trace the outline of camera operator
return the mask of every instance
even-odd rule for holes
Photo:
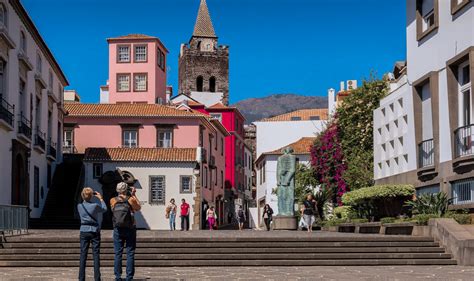
[[[87,187],[82,190],[81,195],[83,202],[77,205],[77,207],[81,222],[80,231],[80,244],[81,250],[80,259],[79,280],[85,280],[85,271],[88,249],[92,243],[92,248],[94,263],[94,280],[101,280],[100,265],[100,245],[101,235],[100,235],[102,219],[102,213],[106,212],[107,208],[101,194],[93,191],[91,187]],[[92,202],[93,196],[97,198],[99,202]]]
[[[110,200],[114,230],[113,231],[113,239],[115,256],[114,263],[114,273],[117,280],[121,280],[122,270],[122,255],[125,246],[127,250],[126,280],[133,280],[135,270],[134,267],[134,260],[136,245],[136,237],[137,233],[136,228],[136,223],[133,215],[141,209],[140,203],[136,195],[136,190],[134,187],[130,188],[126,183],[122,182],[117,184],[116,189],[118,196]]]

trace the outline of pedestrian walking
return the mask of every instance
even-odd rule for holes
[[[81,195],[83,202],[77,205],[78,214],[79,214],[81,222],[80,231],[80,247],[81,249],[80,256],[79,281],[85,281],[85,273],[88,251],[88,249],[92,243],[92,249],[94,264],[94,279],[97,281],[101,280],[100,265],[100,251],[102,214],[108,210],[101,194],[93,191],[91,187],[87,187],[82,190]],[[96,197],[98,202],[93,202],[93,197]]]
[[[305,201],[303,203],[304,208],[303,213],[303,217],[308,229],[308,232],[312,232],[312,226],[315,220],[316,202],[313,198],[313,194],[308,194]]]
[[[184,198],[183,197],[182,202],[180,207],[181,225],[181,231],[185,231],[183,230],[189,231],[189,219],[190,205],[187,203],[186,202]]]
[[[166,208],[166,210],[165,217],[170,220],[169,221],[170,229],[171,231],[176,230],[176,223],[177,205],[175,204],[175,200],[173,197],[170,201],[170,202]]]
[[[122,270],[122,258],[124,247],[126,247],[127,256],[126,269],[126,280],[133,280],[135,269],[135,260],[136,238],[137,233],[136,228],[136,223],[133,215],[141,209],[139,201],[136,195],[136,190],[134,187],[130,188],[126,183],[122,182],[117,184],[116,190],[118,194],[118,196],[111,199],[110,203],[112,211],[113,231],[113,239],[115,256],[114,261],[114,272],[116,280],[121,280]]]
[[[269,205],[270,204],[266,204],[264,207],[263,211],[263,215],[262,216],[264,220],[264,222],[266,226],[267,231],[270,231],[270,225],[272,221],[273,210],[272,209]]]
[[[237,213],[237,217],[239,229],[241,232],[243,229],[244,223],[246,220],[245,212],[244,211],[242,207],[243,206],[239,206],[238,212]]]
[[[207,211],[207,212],[206,216],[209,228],[209,230],[214,230],[212,229],[216,226],[216,222],[217,216],[213,206],[211,206]]]

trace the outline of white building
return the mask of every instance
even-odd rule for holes
[[[84,157],[85,185],[99,191],[107,198],[113,197],[117,181],[116,175],[120,175],[118,181],[124,178],[130,178],[126,182],[137,188],[137,193],[142,209],[135,216],[138,228],[158,230],[169,230],[169,220],[165,218],[165,210],[170,200],[174,198],[178,207],[178,213],[182,198],[191,206],[190,219],[190,226],[199,225],[199,222],[195,222],[194,212],[196,192],[196,185],[197,149],[193,148],[137,148],[133,149],[121,148],[88,148]],[[180,228],[179,212],[176,221],[177,230]]]
[[[19,0],[0,0],[0,153],[1,157],[0,166],[0,174],[2,178],[0,204],[9,205],[22,205],[31,207],[30,217],[39,217],[48,193],[57,162],[62,161],[62,152],[59,148],[62,142],[63,114],[63,88],[69,84],[60,67],[29,16]]]
[[[262,153],[269,152],[289,144],[295,142],[303,137],[314,137],[324,129],[328,116],[328,109],[303,109],[254,122],[256,129],[256,147],[257,151],[256,156],[258,159]]]
[[[470,208],[474,207],[474,181],[473,104],[474,53],[474,3],[470,0],[455,0],[449,1],[429,0],[417,1],[407,0],[407,69],[399,62],[395,68],[390,94],[381,101],[379,108],[374,111],[374,177],[377,183],[410,183],[415,185],[418,193],[445,191],[453,198],[455,207]]]
[[[261,225],[263,221],[261,217],[263,208],[268,203],[274,212],[274,216],[278,214],[278,201],[277,196],[274,192],[277,186],[277,174],[276,176],[278,156],[280,157],[284,148],[290,147],[294,150],[293,154],[297,157],[297,162],[305,165],[309,165],[311,160],[310,149],[315,140],[315,137],[303,137],[297,141],[286,145],[277,149],[263,153],[259,156],[255,163],[257,176],[256,179],[257,191],[258,221],[257,226]]]

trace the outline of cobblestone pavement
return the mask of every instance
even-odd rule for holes
[[[352,281],[363,280],[474,280],[474,267],[448,266],[379,266],[369,267],[365,266],[353,267],[336,267],[217,267],[211,268],[207,267],[199,268],[136,268],[136,280],[261,280],[348,280]],[[33,280],[37,281],[50,280],[77,280],[77,268],[0,268],[0,280]],[[113,280],[113,268],[102,268],[103,280]],[[87,269],[88,280],[93,280],[92,269]]]

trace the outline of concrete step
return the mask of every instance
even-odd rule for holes
[[[166,243],[170,242],[181,243],[187,243],[210,242],[214,243],[219,242],[227,242],[231,243],[238,242],[250,242],[257,243],[264,242],[268,243],[279,242],[330,242],[334,243],[341,242],[386,242],[390,243],[395,242],[410,242],[414,243],[421,242],[433,242],[434,238],[426,237],[398,236],[355,236],[333,237],[320,237],[316,236],[300,237],[211,237],[196,237],[192,236],[182,237],[150,236],[140,237],[140,231],[136,240],[140,243],[153,242],[161,242]],[[48,237],[39,237],[26,235],[9,237],[8,240],[9,243],[21,242],[38,243],[67,242],[78,243],[79,231],[73,234],[75,235],[61,236],[56,236],[52,235]],[[112,235],[108,236],[102,235],[101,242],[109,242],[113,241]]]
[[[444,253],[335,253],[285,253],[263,254],[244,254],[240,253],[222,254],[210,254],[206,253],[194,254],[183,254],[179,253],[169,254],[162,254],[158,253],[150,254],[146,254],[136,253],[135,260],[212,260],[298,260],[332,260],[355,259],[443,259],[451,259],[452,255]],[[0,261],[5,261],[9,260],[14,261],[64,261],[71,260],[76,261],[80,259],[78,254],[63,255],[51,254],[37,254],[35,255],[0,255]],[[102,254],[100,260],[114,260],[114,254]]]
[[[364,248],[366,247],[344,248],[341,247],[337,248],[240,248],[238,253],[250,253],[254,254],[265,253],[347,253],[443,253],[446,251],[441,247],[378,247]],[[0,255],[23,254],[33,255],[38,254],[80,254],[79,246],[75,248],[14,248],[0,249]],[[183,254],[210,253],[208,254],[221,253],[236,253],[236,248],[179,248],[179,253]],[[171,254],[176,253],[177,249],[175,248],[137,248],[136,253],[151,254]],[[101,246],[101,254],[110,254],[114,253],[114,249],[110,247],[105,248]]]
[[[176,242],[172,243],[166,242],[137,242],[137,248],[223,248],[294,248],[331,248],[340,247],[344,248],[349,247],[360,247],[364,248],[371,247],[437,247],[440,245],[436,242],[282,242],[278,243],[272,242],[201,242],[194,243],[190,242]],[[79,242],[77,239],[75,243],[56,242],[48,243],[32,243],[28,242],[16,243],[5,243],[4,248],[79,248]],[[104,242],[100,244],[102,248],[112,248],[113,246],[112,242]]]
[[[226,260],[219,259],[215,260],[137,260],[135,263],[136,267],[172,267],[207,266],[211,267],[222,266],[366,266],[389,265],[456,265],[456,261],[451,259],[362,259],[348,259],[326,260],[309,260],[305,259],[299,260],[288,259],[276,260]],[[79,267],[79,260],[71,261],[48,261],[44,260],[40,261],[24,261],[0,261],[0,267]],[[113,267],[113,260],[105,260],[100,262],[102,267]],[[93,266],[93,262],[88,259],[87,266]]]

